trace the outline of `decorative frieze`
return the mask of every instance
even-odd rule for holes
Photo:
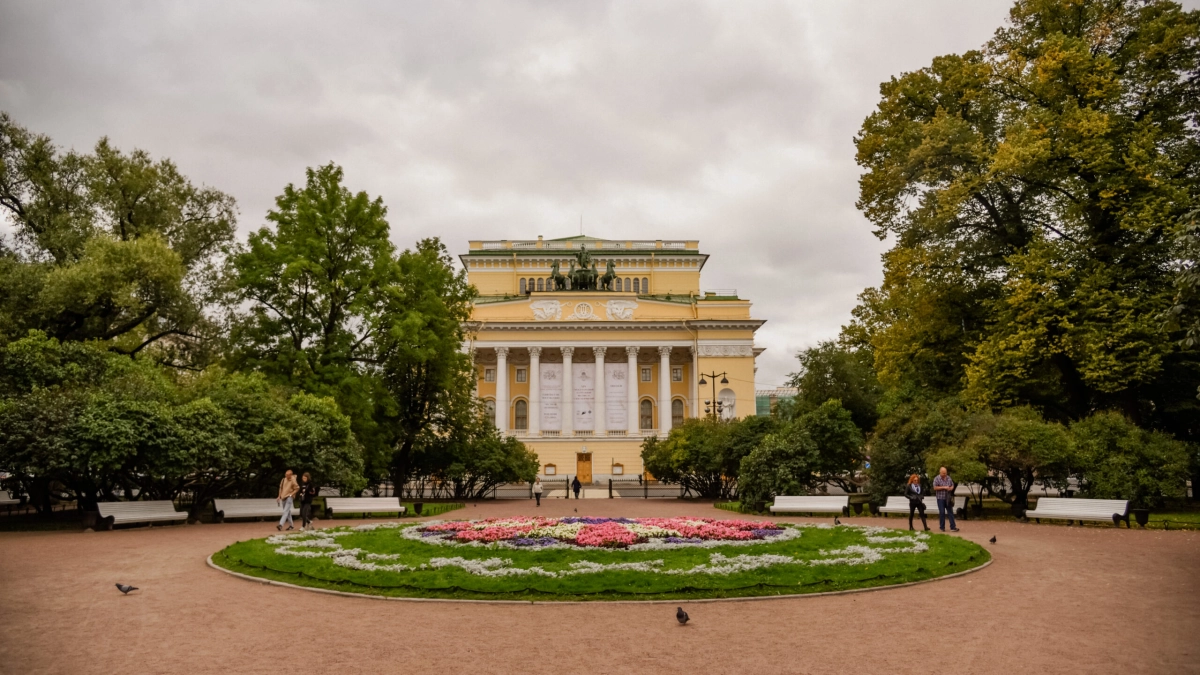
[[[699,356],[704,357],[753,357],[753,347],[750,345],[738,345],[728,344],[724,345],[716,344],[703,344],[699,346]]]

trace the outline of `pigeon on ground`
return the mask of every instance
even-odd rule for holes
[[[123,594],[127,594],[132,591],[139,590],[138,588],[130,585],[126,585],[118,583],[117,582],[116,586]]]
[[[676,618],[681,625],[685,625],[689,620],[689,615],[681,607],[677,607]]]
[[[835,516],[835,519],[834,524],[837,525],[841,525],[840,520],[839,518]]]
[[[575,514],[576,512],[577,514],[578,510],[576,507],[574,510]]]
[[[992,536],[990,540],[989,539],[990,543],[995,544],[997,540],[996,536]]]

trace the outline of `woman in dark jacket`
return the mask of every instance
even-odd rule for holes
[[[309,473],[305,472],[302,476],[299,486],[298,498],[301,504],[300,513],[302,521],[302,530],[310,529],[313,498],[317,495],[319,489],[312,480]]]
[[[580,492],[582,487],[582,483],[579,480],[577,475],[572,482],[572,488],[574,492],[576,499],[579,499]]]
[[[924,496],[920,483],[920,478],[916,473],[909,477],[904,496],[909,500],[910,507],[909,518],[909,528],[913,531],[913,518],[914,512],[918,512],[922,523],[926,532],[930,529],[926,520],[924,500]]]

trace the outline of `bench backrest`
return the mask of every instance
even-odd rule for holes
[[[135,520],[146,517],[186,517],[186,512],[177,511],[172,501],[168,500],[158,501],[103,502],[98,503],[98,509],[102,517],[112,517],[118,522],[125,520]]]
[[[1035,511],[1042,513],[1085,514],[1108,516],[1115,514],[1126,514],[1128,507],[1128,500],[1073,498],[1057,498],[1043,497],[1038,499]]]
[[[806,506],[814,506],[835,507],[846,506],[849,502],[849,495],[844,496],[776,496],[774,502],[775,506],[799,507]]]
[[[394,509],[400,506],[399,497],[370,497],[342,498],[330,497],[326,499],[326,506],[331,509],[346,508],[355,508],[355,509],[367,507],[373,508]]]
[[[215,509],[229,515],[238,513],[266,511],[276,513],[282,513],[282,506],[274,499],[269,498],[247,499],[219,499],[214,499]]]

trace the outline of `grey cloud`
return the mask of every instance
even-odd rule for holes
[[[398,245],[437,234],[456,252],[470,239],[574,235],[582,213],[586,232],[605,237],[698,238],[712,257],[703,277],[707,287],[736,287],[768,323],[761,331],[760,385],[779,385],[794,368],[794,351],[836,335],[862,289],[880,281],[879,255],[886,247],[854,208],[859,170],[854,163],[852,137],[877,100],[880,81],[927,64],[934,56],[981,46],[1006,17],[1009,0],[878,2],[439,2],[411,3],[221,2],[97,3],[25,1],[0,3],[0,109],[64,145],[85,148],[106,134],[121,148],[139,147],[175,160],[188,175],[238,198],[242,231],[257,228],[284,184],[302,180],[305,167],[333,160],[344,166],[350,186],[384,197]]]

